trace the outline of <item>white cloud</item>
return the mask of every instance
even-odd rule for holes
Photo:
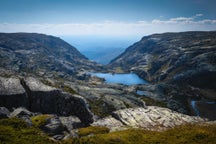
[[[195,17],[200,17],[204,15],[200,13],[201,14],[196,14]]]
[[[216,30],[216,20],[205,19],[197,21],[196,22],[195,17],[202,16],[202,14],[198,14],[193,17],[180,17],[172,18],[165,20],[155,19],[151,21],[146,21],[128,22],[106,21],[98,23],[74,23],[52,24],[24,24],[8,23],[4,23],[0,24],[0,32],[31,32],[44,33],[54,35],[94,35],[117,36],[129,36],[136,35],[141,36],[150,34],[154,33],[171,32],[185,31],[206,30]]]
[[[192,18],[188,17],[190,18],[186,17],[178,17],[176,18],[171,18],[170,21],[177,21],[175,22],[182,21],[192,21],[194,19]]]

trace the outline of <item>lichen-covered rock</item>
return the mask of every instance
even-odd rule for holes
[[[90,125],[95,126],[104,126],[110,129],[110,130],[121,129],[119,128],[124,127],[124,124],[120,121],[111,116],[108,116],[108,117],[101,119],[100,119]]]
[[[27,124],[31,126],[32,125],[32,121],[31,121],[30,117],[36,115],[25,108],[21,107],[18,108],[14,109],[14,111],[10,113],[9,117],[10,116],[11,117],[15,117],[23,119]]]
[[[9,118],[9,115],[10,113],[8,109],[4,107],[0,107],[0,119],[3,118]]]
[[[112,117],[107,117],[103,119],[97,121],[92,125],[103,126],[107,126],[108,128],[117,127],[115,128],[120,129],[123,127],[143,128],[149,130],[161,130],[174,127],[175,126],[188,123],[193,123],[202,122],[206,121],[206,120],[199,117],[190,116],[176,112],[166,108],[164,108],[153,106],[149,106],[145,108],[138,107],[140,108],[132,108],[120,110],[116,111],[112,113]],[[123,124],[121,126],[120,122],[121,123]]]
[[[72,131],[70,130],[74,129],[78,128],[82,126],[82,123],[79,118],[75,116],[71,116],[65,117],[62,116],[60,117],[59,118],[64,127],[66,127],[68,131]]]
[[[29,116],[30,117],[34,115],[35,114],[31,112],[25,108],[21,107],[18,107],[20,108],[16,108],[13,112],[10,113],[10,117],[18,117],[19,118],[23,116]]]
[[[63,134],[64,128],[64,127],[59,118],[60,117],[55,116],[54,117],[48,118],[45,125],[40,128],[47,134],[51,136],[57,135],[59,134]]]

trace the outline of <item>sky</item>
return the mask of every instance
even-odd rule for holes
[[[155,33],[189,31],[203,31],[216,30],[216,0],[0,0],[0,32],[33,32],[42,33],[59,36],[91,36],[114,37],[136,37],[143,36]]]

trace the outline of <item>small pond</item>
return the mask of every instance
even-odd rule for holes
[[[105,80],[105,82],[109,83],[113,83],[111,84],[115,83],[127,85],[145,84],[148,84],[148,82],[142,79],[137,75],[133,73],[124,74],[120,74],[104,73],[91,73],[91,75],[96,76],[100,78],[104,78]]]

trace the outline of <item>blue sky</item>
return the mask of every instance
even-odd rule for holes
[[[0,32],[36,32],[57,35],[86,35],[121,36],[138,36],[164,32],[198,30],[216,30],[216,0],[0,0]]]

